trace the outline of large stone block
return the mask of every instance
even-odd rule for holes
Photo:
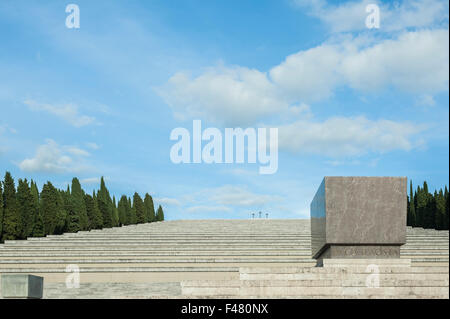
[[[311,204],[311,233],[313,258],[319,259],[328,258],[400,258],[400,248],[406,241],[407,181],[405,177],[325,177],[320,186]]]
[[[43,295],[43,278],[37,276],[25,274],[1,274],[1,290],[3,298],[10,298],[41,299]]]

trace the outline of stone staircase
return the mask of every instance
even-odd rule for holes
[[[44,277],[44,298],[164,298],[190,296],[268,297],[268,290],[272,296],[279,296],[275,287],[281,284],[278,279],[274,281],[267,279],[281,270],[295,272],[305,269],[316,277],[307,282],[302,279],[282,283],[298,292],[283,295],[294,297],[320,296],[320,294],[307,293],[307,288],[325,284],[322,290],[326,291],[326,280],[322,282],[324,268],[313,267],[317,264],[311,257],[310,220],[288,220],[254,219],[250,220],[191,220],[169,221],[82,232],[28,239],[23,241],[6,241],[0,248],[0,273],[28,273]],[[420,270],[422,281],[416,284],[422,287],[411,295],[429,296],[423,290],[430,272],[448,288],[448,269],[449,235],[448,231],[427,230],[419,228],[407,228],[407,244],[401,248],[401,257],[407,262],[411,261],[410,269]],[[76,265],[80,271],[80,288],[67,289],[65,282],[70,273],[65,271],[68,265]],[[352,296],[358,289],[344,289],[341,281],[336,281],[335,296]],[[216,293],[207,295],[207,290],[201,290],[201,285],[221,285],[224,290],[216,289]],[[254,280],[244,280],[247,273],[265,271],[268,277],[261,276]],[[411,296],[400,285],[392,294]],[[394,275],[381,280],[383,284],[393,280]],[[441,296],[435,288],[430,296]],[[402,278],[410,274],[404,268]],[[191,293],[196,286],[201,293]],[[230,294],[225,293],[228,286]],[[297,285],[295,289],[290,285]]]

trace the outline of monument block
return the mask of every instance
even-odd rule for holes
[[[311,204],[311,220],[312,254],[314,259],[333,258],[400,258],[400,246],[406,242],[407,187],[407,181],[405,177],[325,177],[322,182]]]
[[[2,274],[1,277],[1,290],[3,298],[30,299],[41,299],[43,296],[43,277],[25,274]]]

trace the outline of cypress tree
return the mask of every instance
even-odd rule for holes
[[[44,235],[54,234],[57,225],[58,203],[58,194],[56,190],[50,182],[47,182],[43,187],[40,198],[40,211],[42,215],[44,227]]]
[[[416,226],[416,216],[415,207],[414,192],[413,188],[412,181],[410,181],[410,195],[409,199],[408,218],[408,226]]]
[[[3,240],[12,240],[17,239],[21,237],[21,217],[17,205],[16,191],[14,181],[10,173],[6,172],[4,180],[3,203],[4,208],[3,211]]]
[[[423,189],[418,186],[417,191],[417,208],[416,212],[417,220],[417,226],[419,227],[423,227],[424,225],[424,215],[426,210],[427,202],[427,197]]]
[[[73,178],[72,187],[68,186],[66,190],[58,190],[49,181],[44,185],[40,194],[36,184],[32,179],[29,183],[26,179],[19,179],[17,190],[11,174],[7,172],[3,183],[0,182],[0,241],[33,237],[39,237],[51,234],[60,234],[66,231],[75,232],[80,230],[97,229],[108,227],[150,222],[157,220],[164,220],[164,213],[160,205],[156,214],[152,197],[146,192],[144,201],[136,191],[132,199],[124,195],[120,199],[117,204],[115,196],[111,197],[102,177],[99,192],[94,191],[92,196],[85,194],[77,178]]]
[[[411,203],[410,197],[411,196],[407,195],[407,211],[406,209],[407,215],[407,226],[411,226],[411,222],[410,209],[410,201]]]
[[[42,215],[40,211],[40,206],[39,191],[35,182],[31,181],[31,193],[33,198],[34,220],[35,220],[33,230],[32,236],[35,237],[41,237],[45,236],[44,225],[44,223]]]
[[[425,204],[422,208],[422,227],[427,228],[434,228],[435,214],[435,204],[434,200],[433,195],[429,193],[429,191],[428,186],[426,181],[424,181],[423,188],[423,193],[422,195],[425,202]]]
[[[129,198],[128,201],[128,223],[131,224],[136,224],[136,211],[134,205],[132,205],[131,200],[131,198]]]
[[[35,220],[35,210],[33,196],[27,180],[19,179],[18,183],[17,192],[17,205],[21,218],[21,233],[22,231],[21,238],[25,239],[32,236]]]
[[[2,185],[2,181],[0,181],[0,243],[2,242],[2,238],[3,224],[3,194]]]
[[[99,229],[102,227],[102,223],[101,214],[98,208],[98,205],[96,199],[95,199],[90,195],[86,194],[84,197],[87,214],[89,222],[89,229]]]
[[[98,201],[94,194],[93,198],[94,202],[94,209],[96,220],[95,224],[96,229],[102,229],[103,225],[103,218],[100,210],[98,206]]]
[[[118,210],[119,224],[122,225],[128,225],[127,217],[128,207],[127,209],[128,204],[128,200],[126,196],[124,194],[120,199],[118,203]]]
[[[155,212],[153,200],[151,196],[147,193],[145,194],[144,203],[144,208],[145,212],[146,222],[151,222],[155,221]]]
[[[136,223],[145,223],[145,219],[144,204],[141,197],[140,196],[136,191],[133,197],[133,207],[135,211],[136,217]]]
[[[112,201],[108,191],[105,184],[104,179],[102,176],[101,179],[100,189],[97,194],[97,200],[99,209],[102,215],[103,225],[104,228],[110,228],[113,226],[112,205]]]
[[[427,202],[424,220],[424,227],[427,228],[433,229],[436,227],[435,222],[436,216],[435,218],[437,208],[436,207],[436,199],[437,193],[435,192],[434,196],[429,193],[425,194],[427,195]]]
[[[44,237],[45,235],[43,217],[39,210],[36,220],[35,225],[33,231],[33,237]]]
[[[449,211],[449,204],[450,206],[449,199],[449,193],[446,185],[445,188],[444,192],[445,208],[445,215],[443,223],[443,229],[448,230],[449,230],[449,218],[450,220]]]
[[[163,221],[164,219],[164,213],[162,208],[160,204],[157,211],[157,213],[156,217],[157,221]]]
[[[114,227],[120,226],[119,225],[119,220],[118,209],[116,205],[116,201],[115,196],[113,196],[112,207],[113,214],[112,212],[113,219],[113,223]]]
[[[445,221],[444,222],[445,216],[445,201],[444,194],[442,189],[440,189],[439,193],[435,193],[436,206],[435,223],[436,229],[440,230],[444,229],[444,225]]]
[[[68,211],[66,210],[66,206],[64,200],[64,194],[66,194],[62,191],[59,191],[55,189],[56,191],[57,206],[56,223],[55,234],[61,234],[67,231],[68,231],[69,225],[69,220]]]
[[[75,205],[74,201],[72,197],[69,197],[68,205],[63,205],[68,208],[66,209],[67,215],[67,222],[66,220],[67,226],[67,231],[72,233],[77,232],[81,230],[80,221],[80,217],[75,206]],[[66,203],[68,202],[63,199],[65,196],[61,194],[61,198],[64,200],[62,201]]]
[[[32,179],[31,182],[30,191],[32,196],[32,200],[33,220],[34,220],[33,225],[32,236],[35,237],[40,237],[44,236],[43,220],[39,210],[39,191],[36,184]]]
[[[418,209],[417,200],[418,199],[417,190],[414,193],[414,201],[415,217],[415,222],[414,226],[418,227],[419,225]]]
[[[67,225],[69,224],[70,216],[70,212],[73,210],[72,205],[71,195],[70,188],[68,185],[67,188],[64,192],[63,190],[58,191],[62,199],[65,211],[67,212]]]
[[[80,230],[89,230],[89,225],[85,202],[84,197],[84,193],[79,182],[78,178],[73,178],[72,183],[72,187],[69,199],[69,210],[67,211],[69,220],[68,221],[68,232],[76,232]]]

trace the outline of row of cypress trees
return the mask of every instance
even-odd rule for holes
[[[420,227],[441,230],[449,230],[449,193],[446,185],[444,189],[437,190],[432,194],[429,192],[427,182],[424,182],[422,187],[418,186],[416,190],[413,189],[412,181],[410,181],[410,193],[408,197],[407,220],[407,226]]]
[[[77,178],[73,178],[71,187],[68,186],[66,190],[60,190],[54,187],[51,182],[46,182],[40,193],[34,181],[29,182],[25,179],[19,179],[16,189],[14,180],[9,172],[5,173],[4,182],[0,181],[0,243],[5,240],[24,239],[31,237],[40,237],[52,234],[61,234],[65,232],[74,232],[86,230],[107,228],[133,224],[146,223],[164,220],[164,212],[160,205],[155,213],[152,197],[146,193],[143,200],[138,193],[134,193],[133,200],[123,194],[117,205],[115,197],[111,197],[102,176],[99,190],[91,195],[84,192]]]

